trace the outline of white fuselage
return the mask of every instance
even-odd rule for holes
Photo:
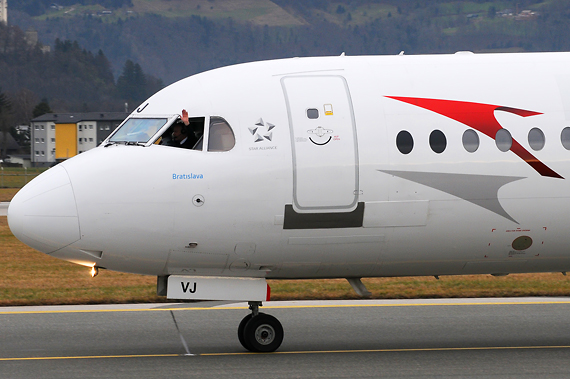
[[[570,53],[512,54],[456,54],[452,55],[301,58],[236,65],[189,77],[158,92],[134,111],[132,117],[162,117],[172,121],[185,108],[191,117],[205,119],[204,150],[189,150],[154,144],[152,138],[145,146],[108,143],[64,162],[36,178],[16,195],[9,209],[10,227],[19,239],[42,252],[83,265],[159,276],[184,275],[283,278],[303,278],[467,274],[493,274],[570,270],[568,227],[570,220],[570,151],[563,146],[564,128],[570,125]],[[235,145],[227,151],[207,151],[213,132],[209,127],[212,117],[223,117],[234,132]],[[494,136],[500,127],[510,132],[512,149],[502,134]]]

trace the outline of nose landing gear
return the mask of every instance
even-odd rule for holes
[[[243,347],[252,352],[273,352],[278,349],[282,342],[284,333],[281,323],[275,317],[259,312],[259,307],[263,303],[256,301],[251,301],[248,308],[253,312],[241,320],[238,329],[238,338]]]

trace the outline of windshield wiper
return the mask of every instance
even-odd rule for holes
[[[130,145],[131,146],[145,146],[145,144],[137,141],[128,141],[124,144],[128,146]]]

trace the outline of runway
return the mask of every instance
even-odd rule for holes
[[[269,302],[260,310],[275,316],[282,322],[285,332],[283,344],[276,354],[248,354],[237,341],[237,325],[248,312],[246,303],[221,305],[217,303],[37,307],[0,308],[0,377],[20,378],[103,377],[125,378],[188,377],[213,378],[333,378],[400,377],[477,377],[558,378],[570,375],[570,331],[569,327],[570,298],[510,298],[502,299],[376,300],[365,301]],[[171,309],[192,355],[188,357],[174,325]]]

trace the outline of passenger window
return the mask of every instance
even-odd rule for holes
[[[231,128],[225,119],[215,116],[210,118],[210,124],[208,140],[208,151],[216,152],[225,151],[229,151],[234,147],[235,143],[235,137],[233,132]]]
[[[561,135],[561,142],[565,149],[570,150],[570,127],[566,127],[562,130]]]
[[[468,129],[463,133],[462,140],[463,145],[466,151],[473,153],[478,149],[480,141],[477,132],[471,129]]]
[[[396,144],[399,151],[403,154],[408,154],[412,151],[414,143],[411,134],[407,131],[404,130],[399,132],[396,138]]]
[[[435,153],[441,153],[445,150],[447,142],[444,133],[439,130],[434,130],[430,135],[429,140],[430,146]]]
[[[532,128],[529,132],[528,137],[528,141],[530,146],[533,150],[537,151],[541,150],[544,147],[545,143],[545,137],[543,132],[538,128]]]
[[[512,146],[512,138],[510,132],[507,132],[509,131],[505,129],[501,129],[496,132],[495,139],[496,145],[500,151],[505,152],[509,151]]]

